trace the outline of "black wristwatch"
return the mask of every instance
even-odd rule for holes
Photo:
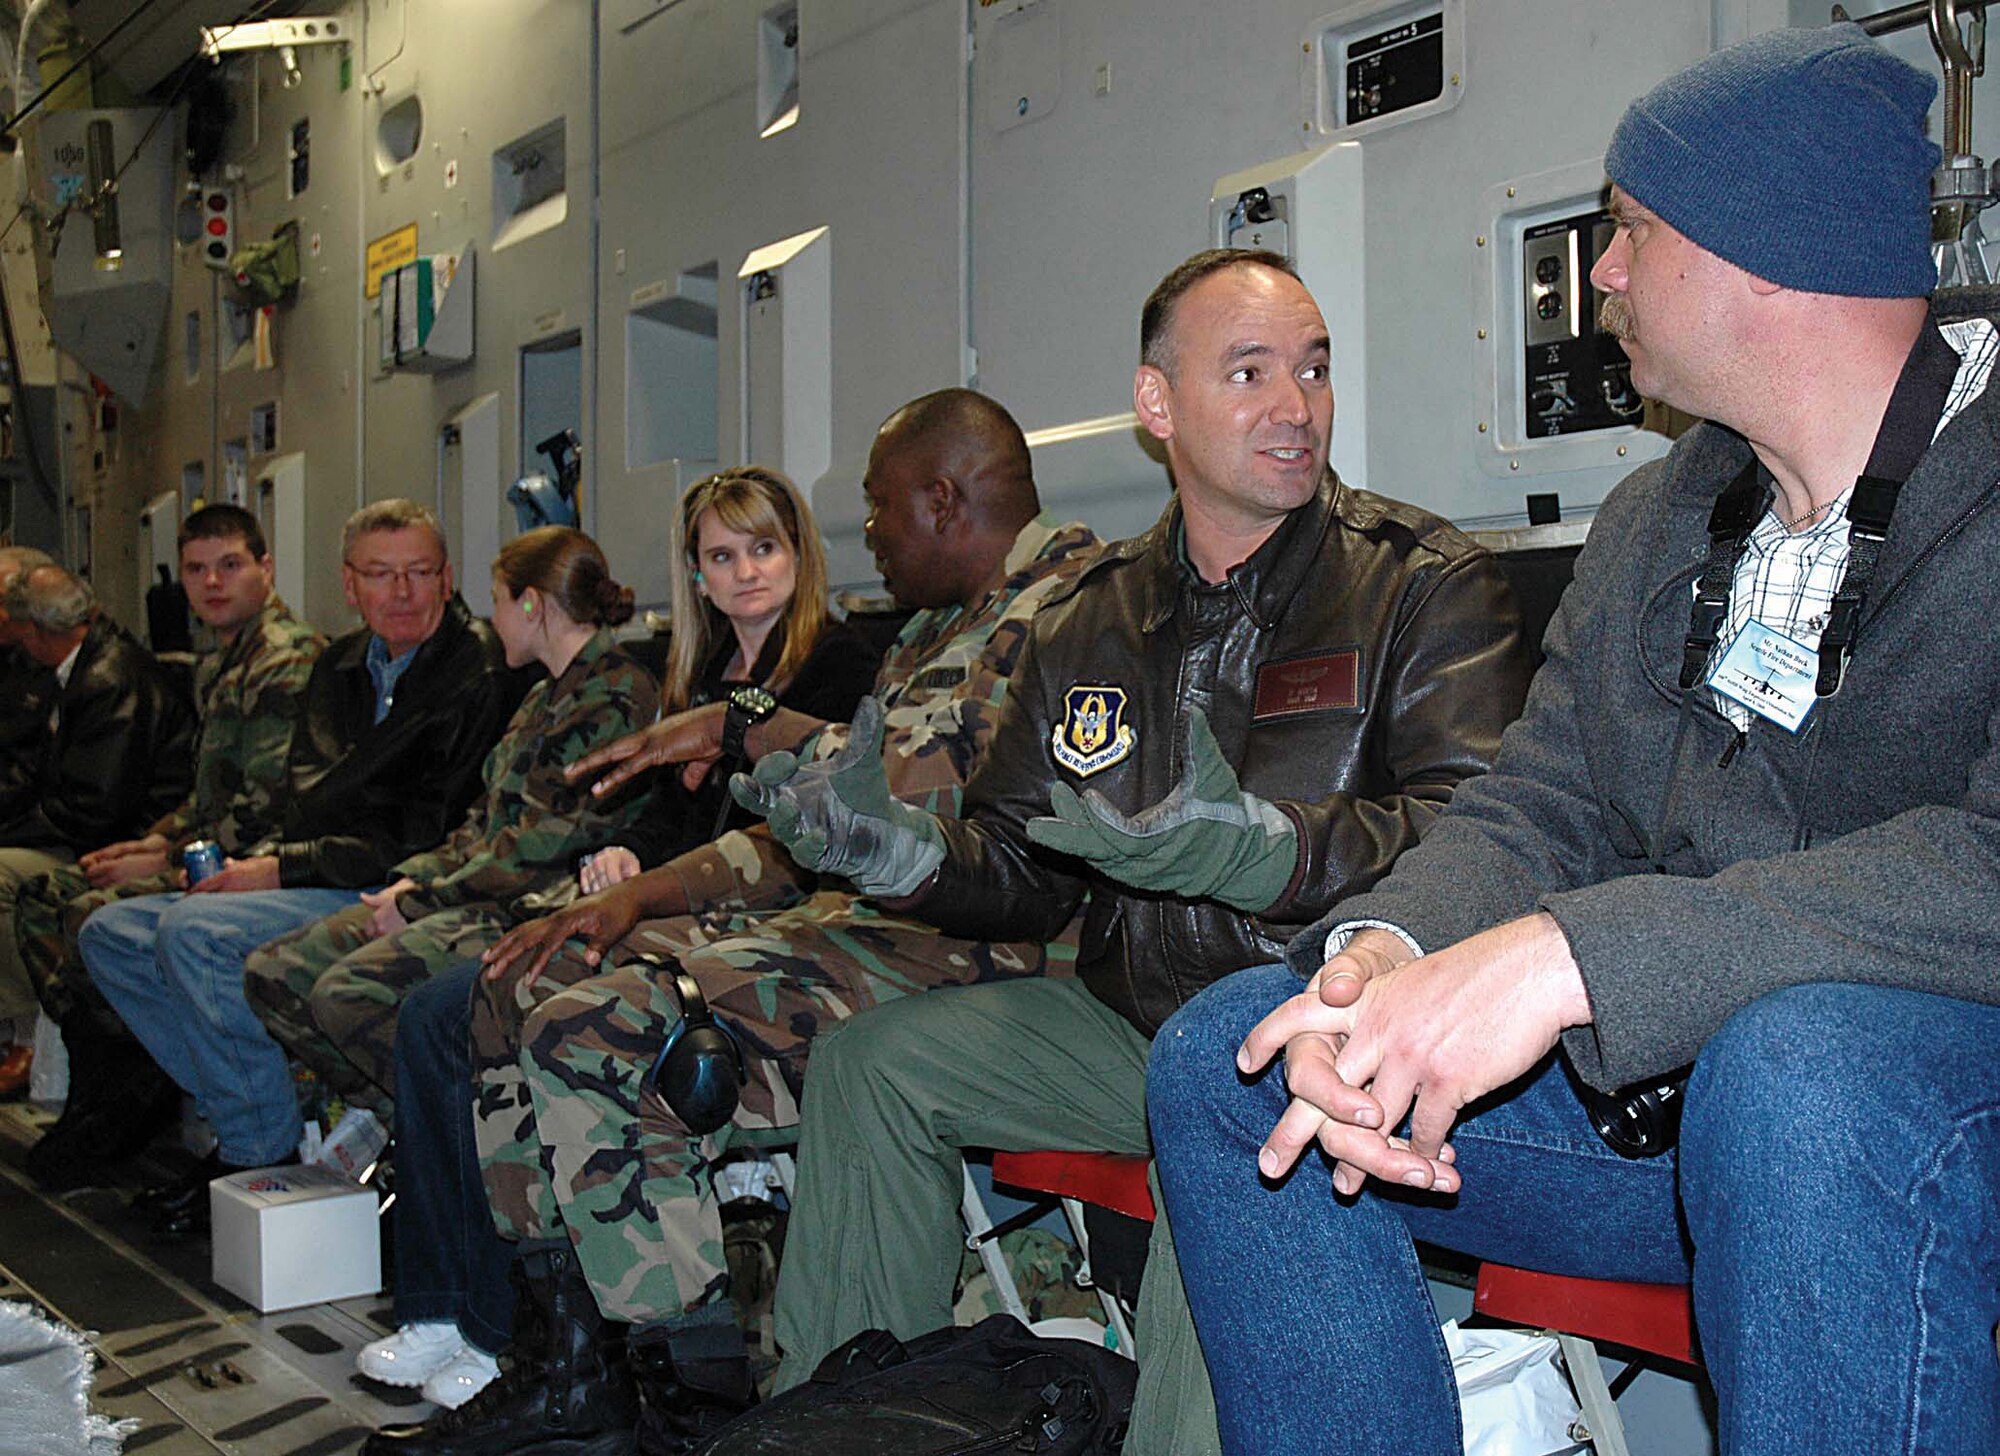
[[[739,685],[728,693],[722,736],[722,744],[725,755],[735,758],[745,758],[746,735],[752,726],[764,722],[776,713],[778,706],[777,699],[765,689],[754,685]]]

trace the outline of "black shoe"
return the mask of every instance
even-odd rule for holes
[[[62,1116],[28,1152],[23,1165],[43,1188],[56,1193],[101,1184],[110,1166],[143,1150],[179,1117],[180,1092],[174,1087],[169,1095],[156,1092],[131,1099],[117,1095],[99,1096],[77,1090]]]
[[[205,1195],[208,1182],[227,1171],[217,1152],[213,1150],[190,1168],[177,1175],[146,1186],[132,1196],[128,1205],[133,1211],[153,1214],[172,1208],[185,1207],[198,1191]]]
[[[166,1242],[205,1236],[211,1231],[210,1184],[214,1179],[260,1167],[293,1165],[298,1161],[296,1152],[270,1163],[240,1165],[224,1160],[217,1151],[212,1151],[180,1179],[145,1190],[133,1200],[133,1207],[140,1207],[141,1197],[149,1200],[145,1206],[153,1213],[149,1229],[153,1236]]]
[[[638,1418],[638,1401],[626,1359],[624,1326],[604,1320],[577,1265],[575,1251],[567,1245],[538,1244],[519,1255],[510,1273],[519,1294],[512,1362],[495,1381],[459,1409],[441,1412],[421,1424],[385,1427],[367,1438],[362,1456],[511,1456],[532,1451],[537,1456],[628,1456]]]
[[[756,1400],[750,1361],[733,1319],[726,1323],[693,1329],[673,1329],[653,1324],[634,1331],[628,1340],[628,1352],[642,1404],[635,1449],[637,1456],[684,1456],[750,1409]]]

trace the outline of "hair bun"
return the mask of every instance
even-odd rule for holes
[[[617,627],[630,620],[635,615],[635,595],[632,589],[607,576],[598,581],[595,592],[599,609],[598,620],[601,625]]]

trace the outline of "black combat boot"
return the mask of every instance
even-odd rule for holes
[[[602,1318],[568,1241],[524,1244],[510,1272],[517,1294],[516,1327],[510,1358],[503,1354],[503,1373],[462,1407],[439,1413],[420,1425],[386,1427],[373,1434],[363,1446],[363,1456],[503,1456],[532,1450],[538,1456],[626,1456],[638,1418],[638,1402],[626,1356],[625,1326]]]
[[[62,1032],[70,1063],[69,1094],[63,1113],[28,1153],[23,1166],[47,1190],[61,1193],[101,1182],[108,1166],[141,1151],[179,1118],[181,1092],[130,1034],[111,1034],[81,1014],[63,1021]]]
[[[756,1399],[750,1363],[728,1303],[710,1307],[721,1318],[671,1327],[663,1323],[650,1323],[633,1332],[628,1342],[632,1367],[642,1401],[636,1449],[638,1456],[682,1456],[750,1408]]]

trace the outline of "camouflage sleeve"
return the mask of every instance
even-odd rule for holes
[[[198,836],[216,838],[227,849],[252,846],[277,834],[283,815],[283,797],[289,787],[288,758],[294,733],[302,715],[306,687],[326,639],[305,628],[264,647],[244,667],[230,751],[206,770],[220,779],[216,787],[227,808],[207,823],[197,808],[198,789],[180,807],[156,823],[153,829],[175,842]],[[204,770],[197,766],[198,786]]]
[[[631,791],[606,802],[593,798],[586,785],[570,786],[562,776],[563,765],[652,721],[658,708],[658,685],[642,666],[618,652],[601,659],[597,670],[557,704],[541,699],[532,720],[502,738],[509,753],[491,764],[484,829],[476,842],[467,842],[471,821],[430,857],[420,856],[397,869],[420,883],[402,899],[405,914],[479,902],[508,902],[567,871],[576,852],[608,842],[636,816],[644,795]],[[431,857],[438,869],[421,877],[411,866]]]
[[[960,813],[964,788],[987,746],[1035,613],[1075,572],[1060,569],[1044,575],[1014,596],[988,631],[961,633],[928,659],[885,715],[884,746],[885,770],[892,792],[906,803],[953,818]],[[829,757],[846,745],[847,725],[830,725],[811,746],[815,757]]]
[[[680,880],[687,895],[688,913],[770,911],[800,902],[816,888],[817,877],[802,868],[761,823],[746,829],[728,831],[711,843],[704,844],[669,861],[667,866]]]
[[[190,796],[155,822],[146,833],[161,835],[172,844],[178,844],[190,837],[196,816],[194,796]]]

